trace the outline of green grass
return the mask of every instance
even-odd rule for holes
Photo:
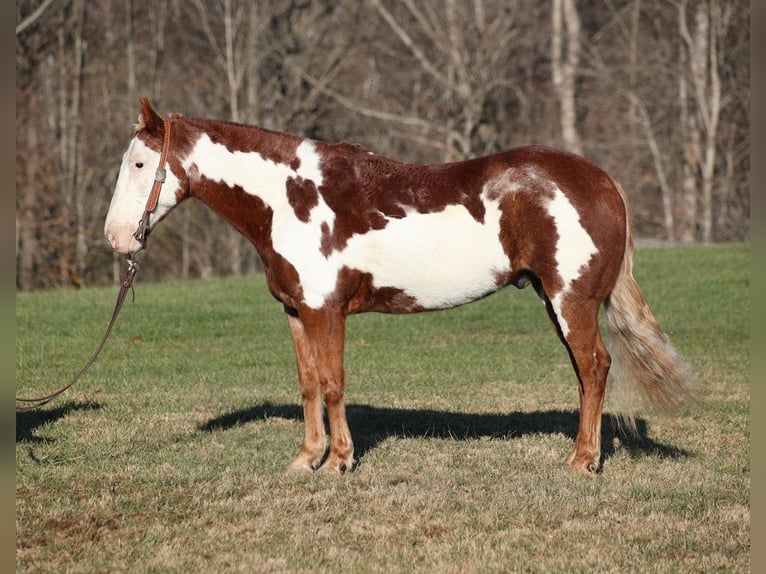
[[[750,528],[749,333],[749,245],[646,249],[637,252],[637,275],[659,320],[695,369],[700,400],[670,416],[639,410],[640,439],[626,438],[604,423],[604,473],[592,479],[564,471],[562,463],[572,446],[577,422],[577,389],[572,368],[532,290],[509,290],[454,311],[399,317],[368,314],[349,319],[346,358],[348,414],[360,461],[354,471],[338,478],[285,474],[303,439],[300,398],[291,343],[281,307],[269,297],[262,276],[148,285],[138,280],[135,304],[127,303],[103,354],[82,381],[62,398],[39,411],[16,415],[16,566],[18,572],[307,572],[311,571],[360,572],[613,572],[749,571]],[[116,289],[17,294],[16,303],[16,394],[39,395],[62,385],[89,356],[108,320]]]

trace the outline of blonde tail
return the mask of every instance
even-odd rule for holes
[[[671,410],[692,396],[690,384],[690,372],[685,361],[658,324],[633,274],[633,236],[631,216],[626,197],[618,184],[626,209],[626,246],[619,275],[612,292],[604,304],[608,339],[608,349],[612,358],[610,374],[616,394],[633,394],[637,390],[643,398],[652,404],[666,410]],[[629,409],[620,414],[619,422],[636,433],[635,420]]]

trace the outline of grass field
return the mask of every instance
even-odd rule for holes
[[[16,414],[16,572],[593,572],[750,572],[750,297],[750,247],[741,245],[638,250],[637,275],[661,324],[696,370],[699,401],[670,416],[638,409],[640,439],[621,436],[605,419],[603,473],[592,479],[565,471],[562,463],[572,446],[577,424],[577,389],[572,367],[532,290],[508,289],[483,301],[452,311],[401,317],[368,314],[350,318],[346,354],[348,415],[359,461],[354,471],[337,478],[285,474],[303,439],[300,398],[287,322],[259,276],[149,285],[138,280],[135,303],[127,303],[105,351],[85,378],[62,398],[37,412]],[[16,394],[37,395],[59,387],[89,357],[111,312],[115,288],[16,295]]]

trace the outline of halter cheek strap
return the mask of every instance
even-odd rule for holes
[[[139,221],[134,237],[143,247],[149,232],[149,223],[150,215],[156,210],[159,200],[161,189],[166,177],[166,165],[170,141],[171,121],[167,118],[163,118],[164,131],[164,135],[159,164],[155,174],[155,178],[143,213]]]

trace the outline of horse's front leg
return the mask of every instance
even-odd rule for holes
[[[325,472],[340,473],[350,470],[354,463],[352,437],[347,423],[344,394],[344,374],[343,361],[346,317],[341,311],[302,309],[300,317],[305,329],[306,335],[315,356],[321,395],[327,410],[330,436],[330,446],[328,455],[320,470]]]
[[[312,471],[320,467],[326,448],[326,440],[322,412],[322,402],[316,358],[302,322],[295,310],[286,307],[289,325],[295,350],[304,411],[304,437],[300,453],[290,466],[290,470],[299,470]]]

